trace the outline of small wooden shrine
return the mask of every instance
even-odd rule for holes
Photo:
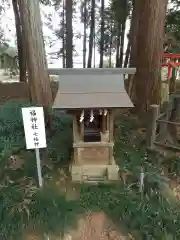
[[[115,163],[114,158],[114,153],[113,149],[114,145],[114,115],[116,110],[120,108],[125,108],[134,107],[126,92],[124,86],[124,74],[128,73],[133,74],[136,69],[61,69],[58,73],[60,78],[59,83],[59,88],[54,103],[53,108],[58,109],[65,109],[73,118],[73,150],[71,170],[72,178],[73,181],[84,182],[95,181],[114,180],[118,180],[118,168]]]

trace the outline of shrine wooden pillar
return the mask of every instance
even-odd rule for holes
[[[102,133],[104,134],[107,129],[107,116],[103,115],[102,118]]]
[[[77,120],[77,116],[74,114],[72,115],[73,119],[73,142],[76,142],[74,143],[78,142],[79,138],[78,131]]]
[[[108,118],[109,122],[109,139],[110,143],[114,143],[114,133],[113,135],[114,131],[114,114],[113,110],[110,110],[108,116],[109,114],[109,120]],[[112,164],[113,160],[113,146],[110,146],[109,150],[109,154],[110,164]]]
[[[84,141],[84,121],[80,122],[80,140],[83,141]]]
[[[106,118],[107,124],[107,129],[109,132],[110,126],[110,116],[109,118],[110,115],[108,110],[107,116],[107,120]]]

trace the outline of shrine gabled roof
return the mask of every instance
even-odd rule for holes
[[[125,89],[124,84],[124,74],[130,72],[131,74],[135,72],[135,69],[111,69],[105,68],[107,69],[64,69],[58,70],[59,80],[59,88],[52,108],[61,109],[98,108],[123,108],[134,107]]]

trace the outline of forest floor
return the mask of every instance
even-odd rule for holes
[[[21,111],[21,107],[29,105],[21,102],[10,102],[1,107],[0,122],[0,201],[4,204],[0,204],[0,239],[9,240],[33,240],[37,239],[56,240],[64,239],[79,240],[120,240],[124,239],[151,240],[164,239],[173,240],[180,239],[180,215],[179,196],[180,182],[178,176],[180,176],[180,164],[179,157],[172,155],[164,157],[163,155],[153,152],[148,152],[145,145],[146,135],[146,124],[128,111],[117,118],[115,124],[115,158],[120,170],[120,181],[113,184],[99,184],[95,185],[79,184],[72,184],[67,170],[72,149],[72,117],[53,111],[53,137],[47,130],[47,151],[41,151],[41,156],[44,185],[42,189],[38,189],[35,156],[34,152],[25,150],[25,145]],[[144,173],[144,183],[141,192],[139,183],[142,169]]]

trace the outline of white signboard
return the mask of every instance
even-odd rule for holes
[[[46,136],[45,132],[44,115],[43,107],[29,107],[25,108],[22,108],[22,113],[24,125],[24,129],[26,142],[26,148],[29,149],[33,149],[46,148]]]

